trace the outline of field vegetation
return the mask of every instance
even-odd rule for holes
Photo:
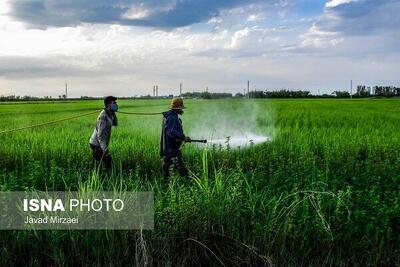
[[[186,133],[194,138],[221,137],[251,133],[272,137],[267,143],[237,149],[189,144],[184,145],[183,153],[191,174],[190,180],[174,176],[167,182],[161,178],[159,151],[161,116],[149,116],[119,115],[119,126],[114,129],[110,149],[114,162],[114,172],[110,177],[94,169],[88,140],[95,125],[96,114],[59,124],[0,135],[0,191],[45,190],[49,191],[116,190],[150,190],[155,192],[155,229],[151,231],[0,231],[0,266],[45,265],[169,266],[233,266],[294,265],[400,265],[400,101],[395,99],[385,100],[320,100],[250,100],[234,99],[229,100],[187,100],[183,122]],[[0,103],[0,131],[100,110],[103,102],[95,100],[52,103]],[[161,112],[167,109],[169,100],[120,100],[120,111],[142,112]]]

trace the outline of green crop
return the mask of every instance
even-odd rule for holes
[[[182,118],[186,134],[194,138],[211,136],[222,137],[247,131],[272,137],[270,142],[238,149],[186,144],[183,148],[183,154],[190,172],[190,180],[175,176],[166,182],[161,177],[159,150],[161,116],[136,116],[119,114],[119,126],[113,129],[110,151],[114,161],[113,175],[108,176],[101,170],[94,168],[88,141],[95,125],[96,114],[62,123],[8,134],[0,135],[0,186],[2,191],[31,190],[59,191],[68,190],[74,191],[101,190],[107,191],[150,190],[155,192],[155,230],[149,231],[1,231],[0,265],[133,265],[166,266],[189,265],[268,265],[400,265],[400,100],[307,100],[187,100],[185,104],[188,108]],[[67,103],[22,103],[0,104],[0,131],[63,118],[102,109],[101,101],[72,101]],[[169,100],[120,100],[120,111],[143,112],[161,112],[167,109]]]

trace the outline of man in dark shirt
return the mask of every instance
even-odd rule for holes
[[[173,98],[171,103],[170,110],[163,113],[162,130],[160,146],[160,154],[163,160],[162,169],[163,174],[164,178],[168,178],[170,174],[170,167],[174,164],[174,169],[178,171],[180,175],[185,177],[188,176],[188,171],[184,163],[182,158],[182,154],[180,149],[183,142],[189,142],[191,141],[190,137],[184,135],[182,126],[182,122],[178,115],[182,115],[184,107],[182,98]]]

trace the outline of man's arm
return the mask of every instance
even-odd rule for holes
[[[171,138],[183,141],[185,140],[185,136],[181,127],[178,120],[177,119],[172,117],[168,117],[166,120],[166,135]]]
[[[97,124],[97,132],[98,136],[97,137],[101,148],[104,154],[107,154],[108,152],[108,147],[107,142],[108,134],[106,118],[103,116],[101,116],[98,121]]]

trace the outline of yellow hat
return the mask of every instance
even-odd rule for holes
[[[179,97],[176,97],[172,99],[170,107],[172,109],[183,109],[185,108],[183,103],[183,99]]]

